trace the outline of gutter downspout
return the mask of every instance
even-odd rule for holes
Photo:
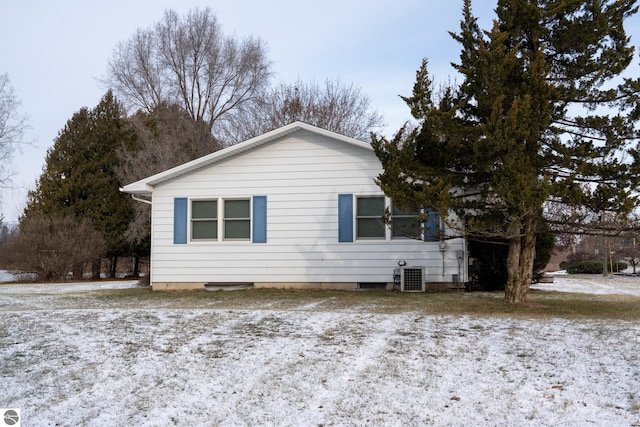
[[[151,200],[138,197],[133,193],[131,193],[131,196],[133,200],[151,205],[152,203],[152,201]],[[125,192],[122,186],[121,188],[120,186],[119,191],[124,193]]]
[[[132,199],[139,202],[145,203],[151,205],[152,203],[152,201],[146,199],[140,198],[135,196],[135,194],[131,194]]]

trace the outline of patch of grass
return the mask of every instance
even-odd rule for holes
[[[546,310],[555,317],[582,318],[631,320],[640,320],[640,298],[638,297],[623,295],[600,295],[578,294],[566,294],[537,292],[533,292],[530,296],[530,305],[534,308],[539,305],[539,310]]]
[[[530,291],[527,302],[515,305],[505,303],[503,293],[499,292],[482,292],[462,294],[446,293],[425,295],[426,299],[430,297],[429,306],[436,314],[489,316],[502,316],[518,318],[560,318],[611,319],[635,321],[640,320],[640,298],[632,296],[612,295],[593,295],[536,291]]]
[[[76,308],[81,309],[172,309],[279,310],[330,311],[353,310],[371,313],[393,313],[416,312],[422,315],[460,315],[525,318],[556,318],[613,319],[633,321],[640,321],[640,298],[632,296],[576,294],[531,290],[526,303],[514,305],[504,303],[502,292],[477,292],[467,293],[459,291],[416,293],[406,293],[382,291],[355,292],[351,291],[258,289],[254,290],[209,292],[197,291],[154,292],[150,288],[141,288],[102,290],[70,293],[50,294],[45,297],[56,301],[49,306],[64,309]],[[30,295],[24,294],[19,296],[22,302],[21,309],[29,309]],[[31,297],[38,298],[38,305],[40,309],[43,295]]]

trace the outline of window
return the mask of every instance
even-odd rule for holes
[[[356,211],[356,239],[385,239],[385,225],[383,221],[383,217],[385,212],[385,200],[383,196],[380,197],[361,197],[357,198]]]
[[[390,199],[384,196],[372,195],[353,196],[352,194],[338,194],[338,242],[345,242],[376,240],[395,240],[410,239],[436,242],[442,238],[441,220],[438,214],[431,209],[424,209],[404,211],[394,205]]]
[[[394,205],[392,205],[391,214],[391,219],[392,239],[400,239],[404,238],[419,239],[421,238],[421,229],[420,222],[418,218],[420,214],[419,211],[403,211]]]
[[[251,196],[253,197],[225,199],[221,198],[215,198],[203,200],[190,200],[184,197],[174,198],[174,244],[185,244],[189,241],[247,241],[252,240],[253,243],[267,243],[267,196]]]
[[[200,201],[194,200],[191,205],[191,236],[192,240],[215,240],[218,236],[218,204],[217,200],[204,200]]]
[[[251,236],[250,199],[242,199],[240,200],[224,200],[224,240],[249,240]]]

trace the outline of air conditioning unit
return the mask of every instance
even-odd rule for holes
[[[425,292],[425,271],[424,267],[401,267],[400,276],[401,292]]]

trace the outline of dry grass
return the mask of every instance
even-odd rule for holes
[[[531,290],[527,303],[516,305],[504,304],[502,293],[477,292],[467,293],[461,291],[451,292],[406,293],[377,291],[365,291],[275,290],[265,289],[225,292],[192,291],[172,292],[156,292],[142,288],[90,291],[74,293],[21,295],[19,309],[40,308],[42,299],[56,299],[55,307],[63,309],[74,309],[183,308],[208,308],[236,310],[258,310],[262,309],[277,310],[323,311],[358,310],[374,313],[392,313],[415,312],[424,315],[459,315],[524,318],[612,319],[634,321],[640,320],[640,298],[631,296],[578,294],[536,291]]]

